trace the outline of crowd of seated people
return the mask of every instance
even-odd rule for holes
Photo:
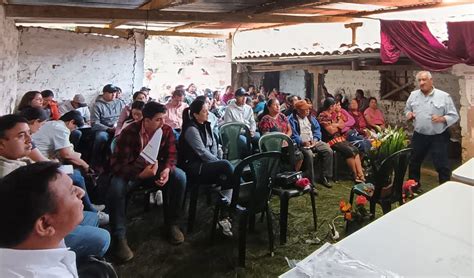
[[[386,124],[374,98],[364,112],[359,109],[363,99],[353,99],[345,110],[340,95],[337,102],[328,93],[318,114],[310,99],[302,100],[297,96],[281,93],[274,89],[268,94],[262,86],[257,91],[253,85],[248,89],[227,87],[224,94],[217,90],[201,94],[195,84],[176,86],[167,103],[159,103],[150,99],[148,87],[133,93],[132,101],[127,104],[119,87],[107,83],[93,104],[90,112],[84,96],[78,93],[71,99],[58,103],[53,100],[54,93],[48,90],[26,92],[14,114],[0,117],[0,177],[8,177],[1,181],[9,186],[29,177],[18,177],[26,168],[35,173],[44,172],[42,183],[43,191],[58,191],[60,186],[72,192],[65,200],[55,200],[55,205],[66,209],[81,199],[81,215],[62,223],[61,232],[52,238],[42,230],[52,223],[39,223],[54,209],[48,208],[31,218],[35,225],[29,235],[1,244],[0,251],[20,256],[22,252],[14,251],[44,237],[53,243],[34,247],[38,250],[67,246],[74,252],[77,259],[92,255],[103,257],[107,250],[116,261],[125,262],[133,258],[134,254],[127,242],[126,224],[127,195],[138,186],[164,191],[166,209],[164,222],[169,240],[172,244],[181,244],[186,238],[179,225],[187,183],[216,184],[222,188],[229,188],[234,166],[222,156],[218,128],[226,123],[239,122],[247,126],[250,131],[252,148],[246,155],[258,152],[258,142],[261,134],[280,132],[290,137],[296,147],[295,171],[301,170],[314,186],[319,183],[328,188],[333,187],[329,181],[333,176],[333,150],[337,150],[346,160],[357,183],[366,180],[360,157],[371,148],[365,132],[366,128],[383,128]],[[110,183],[102,199],[106,205],[96,205],[90,198],[85,180],[86,175],[103,173],[110,175]],[[232,235],[230,222],[225,218],[218,222],[225,234]],[[156,148],[159,154],[150,161],[143,152],[150,148]],[[285,110],[280,107],[281,100],[287,104]],[[57,249],[67,256],[69,250]],[[26,186],[17,190],[33,190]],[[161,136],[158,142],[155,135],[159,132]],[[101,228],[108,224],[108,230]],[[71,165],[64,168],[59,165]]]

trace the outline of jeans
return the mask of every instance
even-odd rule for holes
[[[84,219],[74,230],[65,237],[65,242],[66,246],[76,253],[76,257],[78,260],[83,257],[92,255],[94,256],[103,257],[109,248],[110,242],[110,235],[108,231],[98,227],[98,217],[96,212],[90,212],[84,211]]]
[[[430,150],[433,163],[438,174],[439,183],[441,184],[450,180],[451,174],[451,170],[449,166],[448,153],[449,140],[450,136],[447,130],[442,133],[435,135],[425,135],[415,132],[414,132],[411,143],[412,150],[409,168],[409,178],[420,182],[420,171],[421,165]]]
[[[224,189],[228,189],[232,187],[231,180],[234,168],[232,164],[227,160],[220,160],[216,161],[204,163],[199,162],[186,164],[185,169],[188,179],[194,183],[203,184],[217,184]]]
[[[170,172],[168,182],[162,187],[158,187],[154,182],[160,174],[155,177],[149,179],[133,181],[129,181],[119,176],[112,176],[111,183],[107,195],[106,206],[109,212],[110,218],[110,224],[112,236],[119,238],[126,238],[126,204],[127,194],[132,190],[140,185],[143,185],[147,187],[152,187],[165,190],[168,196],[167,205],[165,220],[165,225],[176,225],[181,213],[181,205],[183,201],[186,188],[186,176],[183,170],[176,168]]]
[[[78,129],[71,131],[70,136],[69,138],[71,143],[73,144],[75,152],[79,150],[79,146],[82,135],[82,131],[81,131]]]
[[[315,183],[315,174],[316,168],[321,169],[320,178],[325,177],[329,178],[333,176],[333,152],[327,143],[319,141],[314,147],[310,149],[302,147],[299,148],[303,154],[303,166],[304,176],[308,178],[311,182]],[[319,163],[314,162],[315,159],[319,159]],[[316,158],[314,154],[317,154]]]
[[[109,133],[105,131],[97,131],[94,136],[94,140],[92,148],[91,158],[91,162],[92,166],[104,166],[104,158],[106,155],[106,147],[108,142],[111,137]]]
[[[258,143],[261,136],[259,132],[255,132],[254,136],[252,137],[251,138],[251,149],[248,153],[244,153],[244,158],[254,153],[258,152],[259,148],[259,147]],[[240,149],[246,149],[246,145],[247,143],[246,138],[244,135],[240,135],[239,138],[239,143]]]
[[[84,210],[98,213],[97,212],[92,206],[89,196],[87,192],[85,181],[80,171],[76,169],[74,169],[73,174],[69,175],[72,180],[73,184],[81,188],[85,191],[85,195],[82,199],[84,206]]]

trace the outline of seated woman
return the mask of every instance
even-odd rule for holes
[[[335,106],[336,104],[333,98],[326,98],[323,103],[322,112],[319,114],[318,119],[320,125],[324,128],[326,136],[325,141],[328,142],[329,146],[341,154],[346,158],[346,161],[353,174],[355,182],[361,182],[365,181],[365,178],[362,167],[358,149],[347,141],[340,131],[346,127],[342,118],[336,119],[333,118],[333,113],[335,113]]]
[[[364,136],[368,135],[366,133],[367,123],[364,116],[362,112],[360,112],[359,105],[357,99],[353,99],[350,103],[349,108],[349,114],[354,118],[355,122],[352,128],[352,129],[356,130],[359,134]]]
[[[291,137],[292,133],[291,127],[287,118],[284,114],[280,112],[280,106],[279,101],[275,98],[273,98],[268,100],[261,115],[262,116],[258,124],[258,127],[262,135],[269,132],[280,132],[285,134]],[[303,163],[303,157],[302,153],[295,148],[295,159],[296,161],[295,170],[298,171],[300,170]],[[283,147],[288,147],[284,145]]]
[[[185,171],[188,178],[191,182],[210,184],[217,184],[225,188],[231,188],[230,180],[233,173],[233,167],[229,161],[217,158],[217,154],[218,146],[208,121],[208,116],[209,112],[207,103],[201,99],[197,99],[192,102],[190,106],[183,111],[183,120],[182,133],[179,139],[178,166]]]
[[[43,98],[40,91],[29,91],[25,93],[21,99],[16,111],[19,112],[25,108],[28,107],[43,108]]]
[[[376,98],[372,97],[370,98],[369,99],[369,106],[364,112],[364,116],[366,120],[369,127],[370,128],[378,130],[382,128],[385,128],[385,120],[382,112],[377,106],[377,102]]]
[[[123,123],[120,129],[117,125],[117,127],[115,133],[115,137],[119,136],[122,130],[126,128],[129,124],[142,120],[143,116],[142,111],[144,107],[145,103],[146,102],[140,101],[134,101],[131,106],[131,110],[129,115]]]
[[[362,155],[370,151],[371,145],[370,141],[367,139],[354,128],[356,122],[353,116],[347,111],[341,107],[341,102],[336,99],[335,111],[333,114],[333,120],[337,120],[339,117],[343,120],[345,125],[341,132],[352,145],[356,146],[359,150],[361,155]]]
[[[117,122],[117,126],[115,132],[115,137],[119,135],[123,127],[124,122],[130,119],[132,108],[133,103],[137,101],[142,101],[140,102],[146,103],[148,100],[148,96],[145,92],[141,91],[138,91],[133,94],[132,98],[133,102],[132,103],[125,106],[122,110],[120,114],[119,118]]]

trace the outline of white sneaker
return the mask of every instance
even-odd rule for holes
[[[97,214],[99,221],[99,226],[107,225],[109,222],[109,216],[108,214],[101,211],[100,210]]]
[[[162,192],[163,191],[159,190],[155,193],[155,198],[156,204],[157,206],[161,206],[163,203],[163,197]]]
[[[105,205],[101,205],[91,204],[92,207],[99,212],[99,211],[103,211],[104,210],[106,206]]]
[[[221,228],[224,235],[231,237],[233,236],[233,234],[231,230],[232,226],[228,218],[226,218],[218,222],[217,227],[217,228]]]

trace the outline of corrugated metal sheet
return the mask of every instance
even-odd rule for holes
[[[291,48],[283,50],[262,50],[254,51],[252,50],[246,51],[233,58],[236,59],[251,59],[256,58],[279,57],[284,57],[307,56],[337,56],[354,54],[367,53],[380,53],[380,43],[376,42],[374,43],[365,43],[360,45],[349,46],[344,44],[337,48],[326,48],[319,45],[315,45],[311,47],[295,48]]]

